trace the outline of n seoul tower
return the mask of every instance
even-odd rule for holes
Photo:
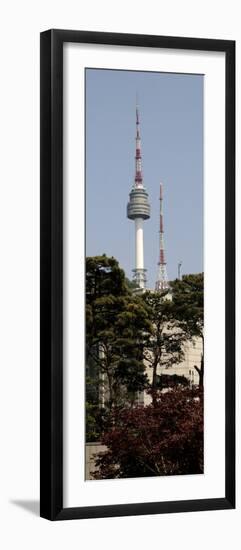
[[[133,270],[133,279],[140,288],[144,289],[146,285],[146,269],[144,269],[144,251],[143,228],[143,221],[150,218],[150,205],[148,199],[148,194],[143,184],[142,168],[141,161],[141,142],[140,131],[139,112],[138,105],[136,105],[136,144],[135,167],[135,180],[129,196],[129,201],[127,207],[127,217],[135,222],[135,267]]]

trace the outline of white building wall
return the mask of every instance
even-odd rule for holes
[[[183,345],[184,357],[183,361],[177,364],[173,364],[171,367],[167,368],[163,367],[159,364],[157,374],[164,374],[184,376],[188,379],[191,385],[199,383],[199,375],[194,366],[200,367],[201,363],[202,351],[202,340],[199,336],[192,341],[194,342],[188,341]],[[144,396],[144,404],[147,405],[151,400],[150,396],[145,393]],[[147,365],[147,373],[150,381],[152,379],[152,369]]]
[[[198,384],[199,382],[199,375],[193,365],[200,367],[201,362],[202,348],[202,342],[201,338],[196,338],[194,342],[187,341],[184,345],[184,352],[185,356],[182,362],[174,365],[168,369],[160,368],[159,373],[173,374],[184,375],[191,382],[189,383]]]

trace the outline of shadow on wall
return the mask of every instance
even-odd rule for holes
[[[13,504],[22,508],[28,511],[28,512],[38,516],[40,515],[40,502],[36,500],[10,500],[11,504]]]

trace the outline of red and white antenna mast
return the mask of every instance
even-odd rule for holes
[[[169,288],[169,284],[167,274],[166,263],[165,259],[164,236],[163,212],[163,186],[160,182],[160,216],[159,239],[159,255],[158,270],[158,274],[156,283],[155,287],[156,291],[161,292]]]
[[[140,129],[139,110],[138,103],[136,103],[136,145],[135,166],[135,187],[143,187],[142,164],[141,151],[141,142]]]

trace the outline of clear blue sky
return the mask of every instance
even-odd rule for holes
[[[159,183],[163,182],[164,200],[164,223],[166,256],[168,276],[170,280],[176,278],[178,261],[183,260],[182,273],[195,273],[203,271],[203,76],[178,74],[86,69],[86,255],[91,256],[104,253],[116,257],[129,278],[132,278],[132,270],[134,266],[134,223],[126,218],[126,206],[134,179],[135,161],[135,111],[136,93],[138,93],[142,147],[142,163],[144,184],[148,192],[151,205],[151,219],[144,222],[144,243],[145,265],[147,269],[148,287],[153,288],[156,279],[158,255],[159,201]]]

